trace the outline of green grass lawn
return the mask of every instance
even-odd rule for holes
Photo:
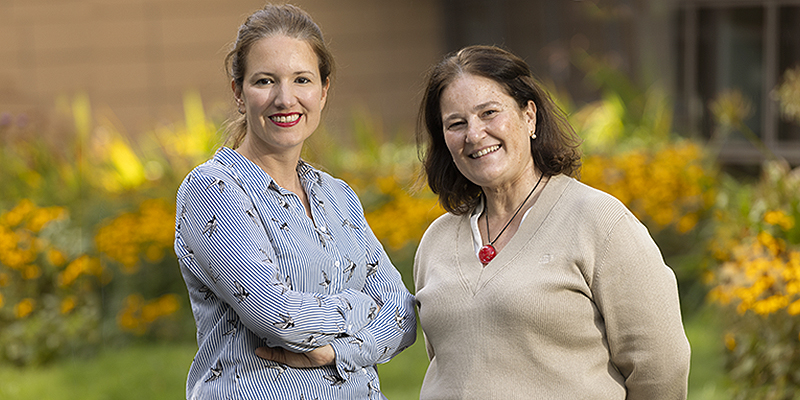
[[[184,388],[187,371],[196,347],[192,343],[176,344],[161,344],[135,345],[119,349],[105,348],[96,358],[63,360],[45,367],[19,369],[6,365],[0,365],[0,399],[9,400],[171,400],[184,398]],[[686,320],[686,330],[693,350],[689,400],[720,400],[730,398],[723,370],[723,350],[720,337],[721,328],[712,311],[701,311]],[[403,400],[418,399],[419,390],[428,361],[421,335],[416,344],[387,364],[379,366],[383,393],[391,400]]]

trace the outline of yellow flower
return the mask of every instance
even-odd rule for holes
[[[68,296],[61,301],[60,308],[60,312],[63,314],[67,314],[72,311],[75,307],[76,303],[75,298],[72,296]]]
[[[693,213],[688,213],[690,214],[683,215],[679,220],[677,228],[679,233],[686,233],[692,230],[696,226],[698,222],[698,218],[697,214]]]
[[[702,282],[707,285],[711,284],[714,280],[715,279],[715,275],[713,271],[709,270],[702,272],[701,278]]]
[[[54,266],[59,267],[63,266],[67,262],[66,257],[64,253],[59,250],[54,248],[50,248],[47,252],[46,256],[49,263]]]
[[[40,208],[33,210],[25,227],[34,232],[39,232],[47,223],[63,218],[66,214],[66,210],[62,207],[50,207],[46,208]]]
[[[780,226],[783,230],[787,230],[791,229],[794,225],[794,218],[790,216],[785,214],[782,210],[773,210],[765,213],[764,218],[763,217],[765,223],[772,225]]]
[[[173,294],[167,294],[160,297],[157,301],[158,306],[160,311],[160,315],[165,316],[171,315],[175,313],[180,308],[180,304],[177,295]]]
[[[796,300],[789,305],[787,309],[787,313],[790,315],[794,316],[800,314],[800,300]]]
[[[737,343],[734,335],[730,333],[726,333],[724,337],[724,341],[726,348],[730,351],[732,351],[736,349]]]
[[[131,294],[124,299],[124,307],[119,312],[117,316],[117,322],[121,329],[139,334],[144,334],[146,329],[142,322],[138,317],[141,313],[144,304],[144,300],[140,294]]]
[[[0,220],[4,224],[10,227],[14,227],[18,225],[27,217],[29,213],[35,209],[35,206],[31,200],[27,199],[22,199],[13,209],[2,215],[2,219],[1,217]]]
[[[782,251],[785,246],[785,244],[781,239],[777,239],[769,233],[765,231],[760,231],[757,237],[759,245],[760,244],[767,248],[772,255],[774,256],[778,254]]]
[[[42,274],[41,268],[37,265],[33,264],[30,264],[25,266],[22,270],[22,275],[23,279],[27,280],[31,280],[39,278]]]
[[[82,275],[88,275],[101,276],[103,271],[102,265],[100,264],[99,260],[84,254],[74,260],[68,264],[58,277],[58,282],[61,287],[65,287],[71,285],[76,279]]]
[[[35,300],[30,298],[26,298],[17,303],[14,307],[14,314],[17,319],[21,319],[26,317],[32,313],[35,307]]]
[[[753,311],[757,314],[764,316],[768,315],[777,311],[783,308],[788,304],[788,300],[785,296],[779,295],[773,295],[766,299],[759,301],[755,302],[753,306]]]

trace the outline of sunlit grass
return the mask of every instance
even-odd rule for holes
[[[685,329],[692,348],[692,354],[689,384],[688,400],[730,400],[729,386],[724,369],[724,346],[722,342],[722,323],[715,309],[705,307],[686,318]]]
[[[44,367],[31,367],[20,369],[7,365],[0,366],[0,399],[17,400],[105,400],[180,399],[185,397],[185,385],[186,375],[196,347],[192,343],[174,344],[176,343],[137,345],[119,349],[107,348],[102,350],[97,357],[88,359],[78,358],[62,360]]]

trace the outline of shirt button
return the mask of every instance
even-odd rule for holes
[[[325,226],[321,226],[320,229],[322,232],[326,232],[326,228]]]
[[[335,261],[334,266],[338,268],[340,265],[340,261],[336,260],[338,261]]]

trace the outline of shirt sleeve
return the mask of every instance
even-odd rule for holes
[[[338,338],[331,343],[336,353],[337,368],[341,376],[364,367],[386,362],[414,343],[416,339],[416,317],[414,311],[414,298],[407,289],[399,273],[390,260],[364,218],[362,209],[355,194],[347,187],[349,202],[356,202],[361,213],[354,220],[358,221],[360,231],[364,233],[362,239],[366,244],[367,252],[367,275],[363,291],[375,301],[379,307],[373,310],[375,318],[364,328],[350,336]]]
[[[685,399],[687,395],[687,384],[690,361],[690,347],[683,328],[676,279],[673,272],[664,262],[659,250],[644,226],[631,213],[625,213],[614,226],[607,237],[602,256],[596,267],[592,290],[597,304],[604,318],[612,362],[624,377],[628,399]]]
[[[256,335],[291,351],[302,352],[326,345],[339,336],[352,335],[363,329],[372,320],[371,310],[378,307],[374,299],[360,291],[349,289],[333,295],[312,294],[292,290],[279,276],[277,267],[271,261],[274,255],[268,237],[257,216],[252,215],[252,201],[233,177],[219,171],[195,171],[183,183],[178,195],[180,212],[178,233],[176,237],[176,249],[184,254],[179,254],[186,267],[212,291],[236,312],[242,323]]]

